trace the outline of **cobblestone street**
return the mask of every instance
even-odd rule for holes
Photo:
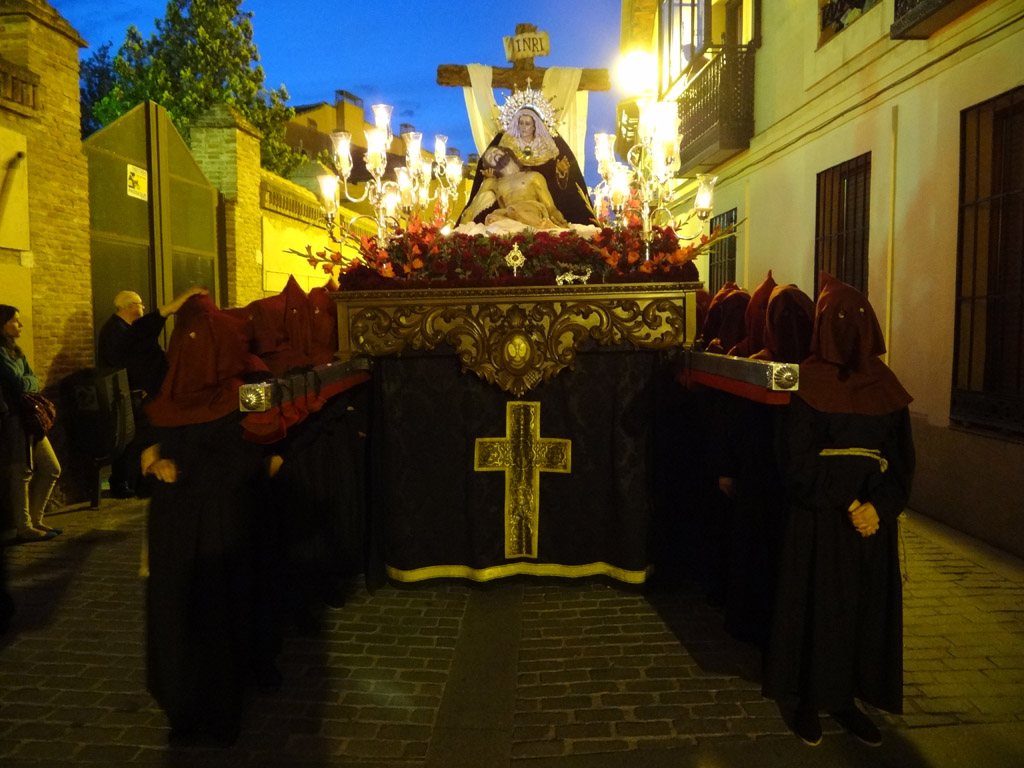
[[[166,720],[144,689],[143,584],[139,571],[145,502],[104,500],[101,510],[77,509],[51,514],[48,521],[66,530],[56,541],[8,548],[10,579],[19,614],[0,651],[0,764],[7,766],[188,766],[223,765],[274,766],[582,767],[724,765],[1008,766],[1024,764],[1024,568],[1019,561],[963,540],[912,514],[905,525],[905,712],[901,717],[872,713],[886,735],[882,748],[866,748],[824,717],[825,738],[819,748],[808,747],[791,734],[775,703],[760,697],[758,653],[724,633],[721,614],[694,592],[646,595],[590,581],[442,584],[355,592],[343,609],[325,614],[319,633],[289,636],[280,663],[286,681],[281,692],[252,699],[238,744],[228,750],[168,749]]]

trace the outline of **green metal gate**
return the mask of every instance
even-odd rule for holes
[[[146,101],[82,142],[89,164],[89,180],[94,327],[98,333],[113,311],[113,298],[120,290],[133,290],[141,296],[150,311],[194,284],[206,287],[214,298],[219,296],[217,221],[218,192],[206,179],[163,107]]]

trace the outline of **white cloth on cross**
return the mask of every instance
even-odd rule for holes
[[[578,89],[582,68],[551,67],[545,70],[541,90],[544,96],[554,108],[557,116],[557,130],[573,152],[581,171],[584,172],[588,103],[588,93]],[[497,117],[499,110],[492,87],[492,67],[478,64],[469,64],[467,68],[471,85],[463,89],[470,124],[478,154],[483,152],[500,129]]]

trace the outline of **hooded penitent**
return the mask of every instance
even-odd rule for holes
[[[186,302],[176,315],[175,328],[168,346],[169,369],[158,396],[145,408],[153,426],[167,427],[210,422],[238,410],[238,389],[246,375],[266,370],[266,366],[250,350],[250,326],[241,318],[220,310],[208,296],[194,296]]]
[[[820,279],[821,289],[816,305],[814,326],[811,342],[811,355],[801,364],[798,396],[818,411],[878,415],[895,412],[913,400],[892,372],[878,357],[886,351],[884,340],[875,313],[864,295],[847,284],[822,271]]]
[[[772,292],[777,285],[770,269],[765,279],[753,292],[747,305],[744,314],[745,337],[729,350],[728,354],[735,356],[748,357],[763,348],[763,339],[767,306]]]
[[[814,301],[794,284],[774,287],[768,302],[763,339],[763,348],[750,356],[754,359],[795,364],[804,360],[810,352],[810,342],[814,320]]]
[[[745,334],[744,315],[751,295],[732,282],[726,282],[711,300],[702,334],[706,351],[720,354],[724,354],[738,343]]]

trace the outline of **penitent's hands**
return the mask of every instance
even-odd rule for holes
[[[145,448],[141,457],[141,467],[143,475],[151,475],[166,483],[174,483],[177,479],[177,470],[176,463],[171,459],[162,458],[160,454],[159,443]]]
[[[848,511],[848,515],[851,522],[855,528],[862,537],[868,537],[878,532],[880,519],[873,504],[869,502],[862,503],[855,499],[851,504]]]

